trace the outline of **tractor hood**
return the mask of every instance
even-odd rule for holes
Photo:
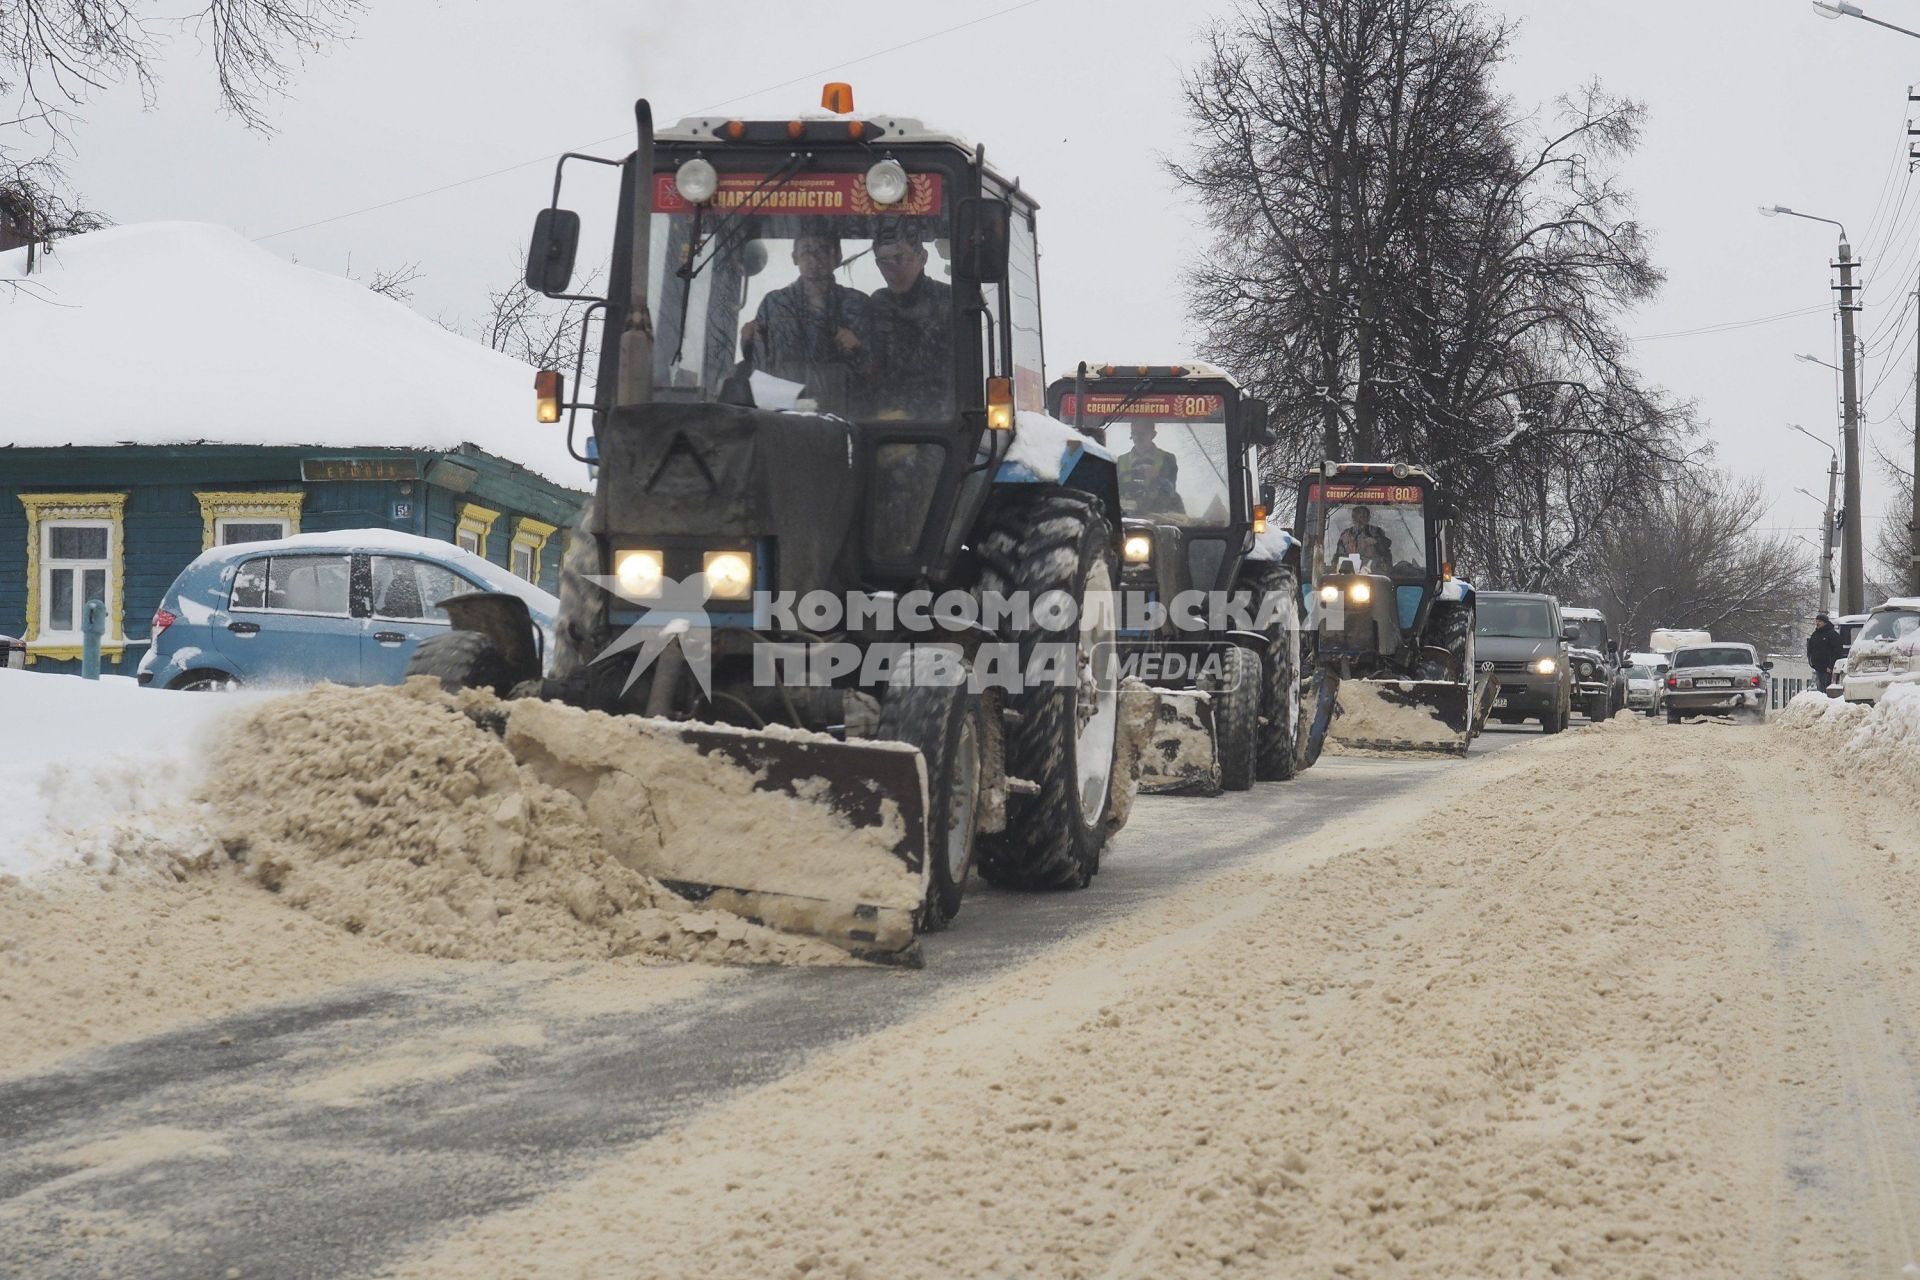
[[[613,538],[707,539],[773,539],[777,549],[776,589],[831,589],[850,585],[846,567],[863,487],[850,423],[834,417],[714,404],[655,403],[612,410],[600,428],[595,532]]]

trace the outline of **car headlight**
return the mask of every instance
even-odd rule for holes
[[[753,567],[749,553],[742,551],[717,551],[704,553],[703,568],[710,598],[724,600],[745,600],[751,596],[753,583]]]
[[[1536,673],[1542,675],[1552,675],[1556,670],[1558,665],[1556,659],[1549,657],[1543,657],[1535,660],[1532,664],[1532,670]]]
[[[1353,603],[1363,605],[1369,603],[1372,597],[1372,587],[1367,581],[1354,581],[1349,588],[1349,595]]]
[[[1132,564],[1144,564],[1150,561],[1152,555],[1153,543],[1152,537],[1144,533],[1130,533],[1123,540],[1123,557],[1126,562]]]
[[[623,549],[615,551],[613,559],[614,574],[622,595],[630,599],[640,600],[658,597],[661,593],[664,576],[664,553],[658,550],[640,549]]]
[[[1337,584],[1330,583],[1320,587],[1319,596],[1322,605],[1336,605],[1340,600],[1340,590]]]

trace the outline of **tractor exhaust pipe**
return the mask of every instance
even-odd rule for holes
[[[645,98],[635,101],[637,144],[633,159],[632,196],[628,212],[631,247],[628,268],[629,285],[619,343],[616,403],[625,406],[651,401],[654,334],[648,301],[653,182],[654,129],[650,104]]]

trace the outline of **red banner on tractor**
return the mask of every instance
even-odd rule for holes
[[[1424,500],[1423,490],[1417,486],[1380,482],[1357,484],[1311,484],[1307,495],[1310,502],[1319,502],[1331,506],[1350,504],[1421,504]]]
[[[942,180],[939,174],[910,174],[907,196],[891,206],[874,203],[867,190],[864,175],[856,173],[802,173],[778,184],[761,188],[769,174],[722,173],[708,209],[718,212],[743,211],[776,215],[925,217],[942,211]],[[678,193],[673,173],[655,173],[653,207],[657,213],[688,214],[695,207]]]
[[[1087,395],[1086,415],[1091,418],[1111,417],[1116,414],[1125,419],[1147,419],[1161,421],[1224,421],[1225,398],[1220,395],[1190,394],[1155,394],[1130,398],[1125,392],[1095,393]],[[1070,421],[1075,414],[1078,397],[1068,392],[1062,399],[1059,417]]]

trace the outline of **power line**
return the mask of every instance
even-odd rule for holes
[[[1637,336],[1629,340],[1636,342],[1654,341],[1726,332],[1813,314],[1829,310],[1828,304],[1819,304],[1773,315],[1742,320],[1728,321],[1690,329]]]
[[[988,14],[943,28],[903,42],[696,108],[686,114],[699,115],[769,92],[813,80],[818,77],[874,60],[1040,4],[1045,0],[1021,0],[1016,3]],[[522,169],[555,161],[563,152],[555,152],[486,172],[256,237],[255,243],[344,220],[463,187]],[[605,145],[629,135],[624,131],[583,144],[574,151]]]

